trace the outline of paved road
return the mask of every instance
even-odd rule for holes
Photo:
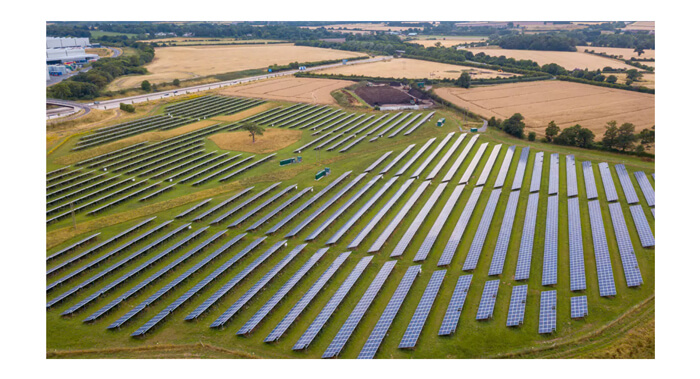
[[[46,104],[62,106],[63,107],[72,108],[72,110],[67,113],[60,112],[62,113],[51,112],[47,110],[47,120],[61,117],[62,121],[67,120],[74,119],[86,115],[90,113],[91,109],[88,105],[81,103],[71,101],[46,98]],[[84,110],[85,112],[79,115],[68,117],[65,116],[73,115],[79,112],[80,110]]]
[[[118,108],[120,103],[137,103],[161,99],[166,97],[177,96],[229,86],[233,85],[261,80],[276,77],[293,75],[301,70],[289,70],[279,72],[250,77],[202,85],[181,88],[176,91],[172,90],[110,100],[102,101],[97,104],[88,104],[94,109],[109,109]],[[367,63],[381,61],[391,59],[391,56],[382,56],[368,59],[347,62],[348,65]],[[305,71],[314,71],[344,65],[341,63],[312,67],[307,68]]]
[[[110,47],[106,47],[112,51],[112,55],[111,58],[115,58],[121,55],[121,50],[114,48]]]

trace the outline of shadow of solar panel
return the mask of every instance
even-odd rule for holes
[[[576,297],[571,297],[571,318],[574,319],[585,318],[588,314],[588,309],[587,296],[580,296]]]
[[[540,300],[540,311],[538,333],[541,334],[548,334],[556,332],[556,319],[557,291],[555,290],[541,292]]]
[[[598,276],[598,281],[600,296],[612,296],[616,295],[615,285],[605,231],[600,206],[598,200],[588,202],[590,221],[593,237],[596,265]]]
[[[623,192],[628,203],[629,204],[634,204],[639,202],[637,195],[628,173],[624,164],[616,164],[615,167],[621,184],[623,189]]]
[[[499,144],[494,146],[494,148],[490,154],[485,166],[482,171],[481,175],[477,181],[476,186],[480,186],[485,184],[492,170],[501,148],[503,144]]]
[[[418,230],[422,225],[423,222],[430,212],[446,187],[447,183],[440,183],[420,211],[393,250],[390,256],[393,257],[399,256],[403,254]]]
[[[586,282],[581,225],[579,202],[578,198],[568,198],[568,216],[569,238],[569,251],[570,273],[570,287],[571,291],[578,291],[586,289]]]
[[[503,187],[506,178],[515,152],[516,146],[514,145],[509,147],[506,151],[505,156],[500,168],[499,173],[494,184],[494,188],[499,188]]]
[[[520,193],[520,191],[512,191],[509,196],[509,198],[494,251],[488,275],[498,275],[502,274],[504,264],[508,249],[513,224],[518,204]]]
[[[372,253],[377,252],[391,235],[409,211],[411,210],[418,199],[431,183],[431,182],[424,180],[414,192],[394,218],[393,218],[389,224],[382,232],[373,243],[367,252]],[[415,179],[408,179],[412,182]]]
[[[493,317],[493,312],[500,282],[500,280],[492,280],[486,282],[483,290],[482,295],[477,312],[476,320],[487,320]]]
[[[637,181],[642,191],[646,201],[649,207],[655,207],[655,190],[651,185],[645,173],[641,171],[634,172],[634,174]]]
[[[463,271],[474,270],[476,267],[487,235],[489,231],[491,222],[501,193],[501,189],[494,189],[491,193],[490,197],[471,245],[462,269]]]
[[[543,258],[543,264],[542,285],[544,286],[557,284],[558,249],[558,225],[559,221],[558,212],[558,204],[559,200],[558,195],[548,197],[546,225]]]
[[[524,321],[525,309],[527,295],[528,285],[520,285],[518,286],[514,286],[512,291],[509,308],[507,319],[506,326],[518,326],[522,325]]]
[[[550,166],[548,187],[548,195],[559,194],[559,153],[551,153],[550,156]]]
[[[486,142],[481,144],[475,155],[468,166],[466,170],[460,179],[458,183],[461,184],[465,184],[469,181],[480,161],[485,151],[488,146],[488,142]]]
[[[632,243],[621,207],[619,203],[610,203],[609,208],[617,241],[618,249],[623,267],[626,281],[628,287],[641,286],[643,282],[637,260]]]
[[[472,274],[459,276],[451,298],[440,328],[438,334],[440,336],[445,336],[453,334],[456,330],[457,326],[468,292],[472,279]]]
[[[587,199],[590,200],[598,198],[597,188],[593,171],[592,165],[590,161],[583,161],[582,164],[583,173],[585,186],[586,189]]]
[[[515,174],[514,180],[512,185],[511,190],[518,190],[522,188],[522,183],[523,181],[530,149],[529,146],[522,148]]]
[[[478,134],[473,136],[465,147],[458,156],[455,161],[450,168],[441,181],[442,182],[446,182],[451,180],[457,172],[476,142],[479,136]]]
[[[464,185],[457,185],[455,188],[437,218],[424,240],[414,258],[414,262],[425,260],[430,252],[440,233],[443,227],[453,210],[456,203],[464,190]]]

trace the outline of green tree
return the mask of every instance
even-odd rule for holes
[[[519,113],[515,113],[515,114],[501,123],[501,129],[507,133],[519,138],[524,138],[524,132],[525,124],[523,121],[524,117]]]
[[[626,71],[627,77],[627,79],[633,81],[637,81],[641,79],[643,75],[641,72],[636,69],[631,69]]]
[[[247,131],[250,135],[252,138],[252,142],[255,143],[255,136],[257,135],[262,136],[265,130],[265,129],[254,122],[246,122],[241,126],[241,130]]]
[[[178,79],[174,79],[173,81],[173,85],[177,87],[181,86],[180,85],[180,80]]]
[[[49,96],[51,96],[60,99],[68,99],[72,97],[72,93],[68,84],[64,82],[63,83],[59,83],[49,87]]]
[[[601,74],[597,74],[593,79],[595,81],[599,82],[603,82],[605,80],[605,76]]]
[[[141,89],[145,91],[150,92],[151,90],[151,85],[149,81],[145,80],[141,82]]]
[[[616,83],[618,79],[617,76],[613,75],[608,75],[605,81],[612,84]]]
[[[554,138],[555,138],[560,131],[560,127],[558,127],[554,121],[550,121],[545,131],[545,137],[548,142],[552,142]]]
[[[578,124],[571,127],[563,129],[561,133],[554,139],[554,143],[558,144],[563,145],[575,146],[585,148],[591,148],[595,137],[594,133],[588,128],[583,128]]]
[[[442,47],[442,46],[441,42],[437,41],[439,42],[436,42],[434,46],[438,48]]]
[[[609,121],[606,125],[606,130],[602,139],[602,144],[607,148],[611,149],[615,147],[619,132],[619,128],[617,126],[617,122],[613,120],[614,121]]]
[[[636,47],[634,50],[634,52],[638,54],[638,56],[640,56],[644,53],[644,49],[641,47]]]
[[[463,72],[457,80],[456,85],[464,88],[468,88],[470,87],[471,77],[468,72]]]
[[[500,120],[497,120],[493,115],[488,121],[488,125],[489,127],[493,127],[500,128]]]
[[[623,123],[618,130],[618,135],[616,141],[616,147],[624,151],[631,148],[638,139],[638,137],[635,131],[635,126],[631,123]]]
[[[642,130],[639,134],[639,138],[640,144],[641,145],[650,150],[651,146],[651,145],[655,143],[655,127],[652,127],[652,129],[648,129],[646,128]]]
[[[535,141],[536,139],[536,133],[534,132],[529,132],[528,135],[528,141]]]

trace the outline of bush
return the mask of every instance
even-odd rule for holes
[[[145,91],[150,92],[151,90],[151,85],[149,81],[145,80],[141,83],[141,89]]]
[[[529,132],[528,135],[528,141],[535,141],[536,139],[536,133],[534,132]]]
[[[135,112],[135,108],[134,106],[130,104],[120,103],[120,109],[129,113],[133,113]]]
[[[174,79],[173,81],[173,85],[177,87],[181,86],[180,85],[180,80],[178,79]]]

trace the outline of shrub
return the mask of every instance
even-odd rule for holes
[[[529,132],[528,135],[528,141],[535,141],[536,139],[536,133],[534,132]]]
[[[130,104],[120,103],[120,109],[129,113],[133,113],[135,112],[135,108],[134,106]]]

